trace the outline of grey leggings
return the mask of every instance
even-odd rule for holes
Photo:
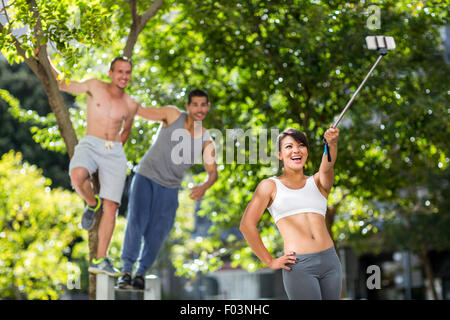
[[[337,300],[340,298],[342,286],[342,275],[341,264],[334,247],[322,251],[313,253],[295,255],[298,259],[297,264],[286,264],[291,268],[290,272],[284,269],[282,271],[284,287],[289,299],[294,300]]]

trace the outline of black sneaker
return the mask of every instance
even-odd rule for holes
[[[136,274],[132,282],[133,287],[136,289],[140,290],[144,290],[145,288],[145,282],[144,275],[140,274]]]
[[[131,280],[132,282],[131,274],[127,272],[125,272],[119,277],[118,282],[118,287],[121,289],[132,289]]]
[[[89,206],[86,205],[86,206],[83,213],[81,223],[83,229],[88,230],[92,229],[93,225],[94,225],[95,215],[100,209],[102,202],[100,198],[96,195],[97,203],[97,205],[93,208]]]

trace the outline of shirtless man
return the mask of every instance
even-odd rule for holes
[[[96,214],[103,205],[103,213],[98,230],[98,243],[97,258],[92,260],[89,267],[89,273],[103,273],[117,277],[120,273],[106,256],[115,225],[116,213],[121,201],[122,194],[126,178],[127,162],[123,147],[129,136],[133,121],[139,105],[124,91],[130,80],[132,69],[132,62],[127,57],[117,57],[112,61],[108,73],[112,81],[108,83],[95,79],[91,79],[80,82],[72,81],[67,85],[64,80],[58,81],[58,86],[60,90],[73,94],[87,94],[87,127],[86,136],[80,140],[70,161],[69,172],[72,186],[87,204],[83,212],[81,224],[84,229],[89,230],[93,227]],[[95,195],[90,178],[98,169],[100,188],[99,195]],[[59,73],[50,61],[54,74],[57,78]]]

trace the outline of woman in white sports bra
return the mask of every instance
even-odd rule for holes
[[[305,176],[303,170],[308,157],[309,148],[306,136],[296,129],[288,129],[281,133],[277,140],[278,151],[277,156],[282,161],[284,169],[282,176],[263,179],[256,189],[252,199],[248,205],[241,220],[240,229],[251,248],[261,261],[274,270],[282,269],[284,286],[289,299],[340,299],[342,284],[342,276],[341,265],[325,222],[328,195],[334,183],[334,165],[337,155],[337,146],[339,130],[330,126],[323,137],[327,140],[332,161],[329,162],[326,154],[323,155],[319,171],[311,176]],[[267,207],[283,237],[285,254],[279,258],[272,257],[264,245],[256,225]]]

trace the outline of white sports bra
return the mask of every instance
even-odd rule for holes
[[[291,189],[287,187],[277,178],[273,177],[269,178],[275,182],[277,190],[275,198],[271,206],[267,208],[276,223],[279,220],[285,217],[301,213],[308,213],[306,212],[319,213],[325,217],[327,206],[327,200],[318,189],[313,176],[307,178],[305,186],[299,189]]]

